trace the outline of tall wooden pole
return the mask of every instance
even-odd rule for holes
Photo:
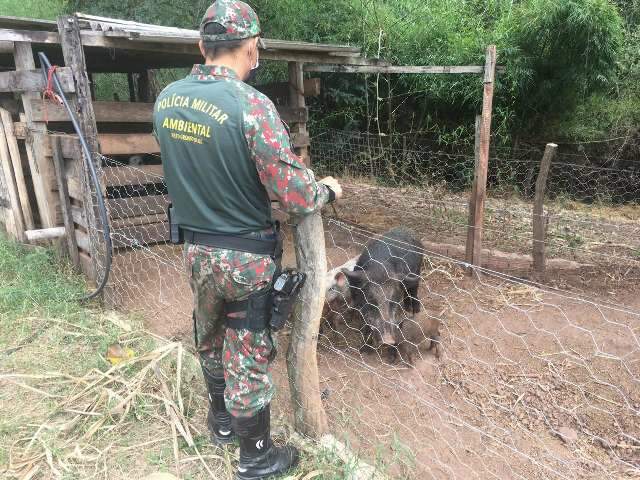
[[[540,168],[536,183],[534,204],[532,222],[533,220],[533,268],[535,276],[540,276],[544,275],[546,263],[545,258],[545,248],[546,222],[547,218],[544,214],[544,200],[547,180],[552,160],[556,153],[558,148],[556,144],[550,143],[546,145],[544,154],[540,164]]]
[[[474,230],[476,230],[470,227],[474,225],[475,211],[475,202],[477,193],[477,189],[478,179],[477,181],[480,149],[480,134],[482,123],[482,119],[481,115],[476,115],[475,124],[474,164],[474,175],[471,196],[469,202],[469,209],[468,226],[466,246],[466,255],[465,257],[468,264],[473,264],[473,254]],[[466,273],[470,275],[473,273],[473,269],[469,268]]]
[[[484,209],[485,202],[491,130],[492,106],[493,101],[496,64],[496,49],[495,44],[487,47],[484,76],[484,91],[483,96],[482,119],[479,137],[479,153],[474,178],[473,198],[469,201],[473,209],[473,218],[468,227],[468,237],[472,239],[472,244],[467,248],[471,253],[471,258],[466,259],[469,264],[481,267],[482,236]]]
[[[318,438],[327,431],[327,420],[320,396],[320,390],[317,360],[317,342],[325,296],[318,292],[325,292],[326,260],[323,225],[320,212],[315,212],[299,219],[294,231],[294,238],[298,268],[301,272],[306,274],[306,280],[301,292],[299,301],[293,313],[293,325],[287,357],[287,366],[296,431],[307,436]]]
[[[76,91],[75,96],[71,99],[75,104],[75,109],[80,127],[87,143],[89,149],[93,156],[90,160],[94,163],[99,175],[101,171],[101,159],[98,154],[99,150],[97,126],[92,102],[90,85],[86,65],[86,61],[81,40],[79,24],[76,18],[70,15],[58,16],[58,28],[65,65],[72,68]],[[90,235],[95,234],[95,230],[98,226],[97,219],[98,215],[96,204],[93,199],[93,195],[100,195],[104,193],[100,190],[95,191],[91,188],[89,171],[85,166],[83,188],[84,208],[88,223]],[[98,261],[98,253],[93,241],[89,241],[90,252],[95,268],[95,272],[99,272]],[[92,271],[86,271],[86,275],[91,275]]]

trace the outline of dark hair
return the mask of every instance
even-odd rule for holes
[[[224,53],[228,53],[238,49],[245,43],[247,39],[241,39],[239,40],[234,40],[214,41],[204,40],[203,45],[206,58],[213,59],[217,56]],[[213,22],[204,26],[204,35],[218,35],[226,32],[226,27],[225,27],[219,23]]]

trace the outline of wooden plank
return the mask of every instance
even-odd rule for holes
[[[88,278],[96,278],[97,275],[94,262],[88,254],[84,252],[80,252],[80,261],[81,269],[84,275]]]
[[[55,21],[11,16],[2,16],[0,19],[0,24],[2,28],[11,29],[21,28],[27,30],[50,31],[56,31],[56,26]]]
[[[14,42],[10,41],[0,40],[0,54],[4,54],[8,53],[12,55],[14,47]]]
[[[87,225],[86,218],[84,212],[84,208],[78,205],[71,205],[71,213],[72,219],[74,223],[79,225],[86,229]]]
[[[96,27],[103,24],[109,27],[117,25],[116,29],[99,28],[104,36],[126,38],[134,40],[155,41],[163,43],[183,43],[192,45],[200,39],[199,31],[158,25],[148,24],[104,17],[99,17],[78,13],[78,19],[90,21]],[[264,38],[265,50],[288,50],[311,51],[351,54],[360,54],[361,48],[356,46],[337,44],[316,43]]]
[[[0,31],[0,40],[12,42],[24,42],[28,43],[51,44],[59,43],[59,35],[54,32],[50,32],[34,30],[26,30],[8,29],[2,28]]]
[[[26,122],[14,122],[13,126],[14,136],[18,139],[25,140],[27,137],[28,130]]]
[[[58,195],[54,192],[55,184],[55,174],[53,166],[46,157],[42,134],[46,131],[46,126],[41,122],[34,121],[31,109],[31,99],[39,98],[39,94],[35,92],[25,92],[21,95],[28,132],[26,140],[26,148],[36,199],[41,221],[42,227],[49,228],[57,226],[57,221],[56,217],[58,201]],[[25,71],[35,70],[35,65],[31,43],[16,41],[14,52],[16,70]]]
[[[83,204],[84,204],[84,187],[82,186],[82,182],[80,178],[74,178],[68,176],[67,179],[69,197],[73,199]]]
[[[76,243],[78,247],[88,253],[92,248],[91,244],[90,239],[87,233],[80,230],[76,228],[75,235]]]
[[[166,214],[167,208],[170,202],[168,195],[152,195],[154,196],[133,197],[129,198],[111,199],[107,201],[109,207],[110,217],[112,220],[158,214]]]
[[[545,248],[546,226],[547,217],[544,214],[544,199],[547,181],[548,176],[552,160],[556,153],[558,146],[552,143],[546,145],[544,154],[540,164],[540,168],[536,183],[533,211],[533,270],[536,275],[543,275],[545,270]]]
[[[155,137],[151,134],[99,134],[98,138],[100,146],[100,152],[104,155],[132,154],[141,153],[160,153],[160,148]]]
[[[320,212],[315,212],[310,215],[302,217],[294,230],[294,240],[298,270],[307,276],[301,291],[299,300],[294,307],[292,328],[287,356],[287,367],[296,432],[319,439],[328,429],[326,414],[320,396],[320,391],[317,358],[317,342],[325,296],[317,294],[325,291],[326,275],[326,256],[323,225]]]
[[[76,268],[80,268],[80,262],[78,248],[74,234],[75,228],[72,217],[70,200],[64,162],[61,145],[59,139],[52,141],[53,159],[56,175],[61,208],[65,230],[70,233],[66,237],[68,251],[70,260]]]
[[[78,21],[71,15],[62,15],[57,18],[58,29],[65,65],[72,68],[76,89],[74,100],[74,105],[79,125],[84,137],[92,158],[85,159],[95,164],[96,168],[100,167],[101,160],[97,153],[99,153],[96,123],[87,71],[86,61]],[[83,192],[85,197],[83,202],[89,226],[89,230],[97,224],[96,218],[98,214],[97,209],[92,202],[91,190],[88,183],[89,173],[85,166],[83,179],[85,183]],[[97,259],[97,253],[90,242],[87,249],[93,259]],[[97,195],[104,194],[98,190]],[[92,277],[91,280],[96,280],[97,277]]]
[[[0,123],[0,161],[5,183],[9,196],[11,214],[13,218],[10,224],[13,228],[13,233],[18,241],[23,242],[25,238],[25,225],[20,200],[19,191],[14,174],[11,157],[4,129]]]
[[[105,186],[132,185],[138,185],[163,182],[164,180],[163,165],[143,165],[134,167],[127,166],[117,167],[103,167],[103,181]]]
[[[153,104],[149,103],[109,102],[93,102],[95,117],[97,122],[102,122],[109,123],[113,122],[122,123],[150,123],[152,120]],[[65,122],[70,121],[69,117],[64,107],[54,102],[39,99],[32,101],[32,107],[35,119],[42,121]]]
[[[17,93],[24,92],[41,92],[45,90],[46,86],[46,82],[41,69],[34,69],[32,70],[21,70],[0,72],[0,92],[13,92]],[[65,92],[75,92],[72,73],[70,68],[60,67],[56,71],[61,84]]]
[[[93,102],[93,104],[97,123],[151,123],[152,119],[154,103],[108,102]],[[62,106],[49,100],[35,99],[30,102],[34,121],[65,122],[70,121],[66,109]],[[308,121],[308,110],[305,108],[295,108],[284,106],[277,106],[277,109],[282,119],[287,123],[304,122]]]
[[[82,44],[86,47],[99,47],[105,49],[126,50],[130,52],[151,52],[159,54],[179,55],[182,60],[190,57],[195,61],[201,61],[202,57],[198,47],[198,38],[193,39],[176,37],[169,39],[149,36],[145,38],[140,36],[123,38],[115,34],[91,31],[82,31]],[[341,57],[328,55],[331,52],[296,50],[293,46],[289,49],[267,49],[260,52],[261,59],[270,60],[360,65],[376,65],[384,63],[377,59],[369,59],[358,56]],[[137,70],[120,70],[123,71],[140,71],[139,64]]]
[[[496,60],[496,48],[494,44],[487,48],[484,81],[484,85],[482,115],[482,122],[480,131],[479,154],[479,159],[477,169],[474,176],[475,180],[475,192],[473,224],[468,227],[473,229],[473,259],[470,263],[476,266],[481,266],[482,236],[488,167],[493,97]]]
[[[63,158],[70,159],[77,159],[82,163],[80,143],[77,135],[73,134],[49,134],[39,131],[34,132],[28,132],[27,139],[34,141],[36,140],[40,142],[42,147],[42,152],[45,157],[52,157],[52,149],[51,144],[53,140],[59,139],[62,148]]]
[[[484,74],[484,66],[401,66],[379,65],[342,65],[320,64],[310,64],[304,66],[304,71],[309,72],[340,73],[359,73],[394,74]]]
[[[135,247],[149,245],[169,241],[169,225],[167,221],[158,223],[130,226],[113,230],[113,243],[115,248]]]
[[[53,228],[30,230],[25,231],[26,240],[32,243],[60,238],[66,236],[66,231],[65,227],[53,227]]]
[[[469,213],[467,227],[467,234],[465,259],[468,264],[473,264],[473,253],[474,229],[473,229],[475,214],[475,201],[477,194],[477,180],[476,176],[478,172],[479,164],[480,142],[480,132],[482,124],[482,117],[476,114],[475,127],[474,163],[474,177],[472,185],[472,189],[469,201]],[[473,273],[473,269],[467,269],[467,274],[471,275]]]
[[[25,225],[25,229],[30,230],[35,228],[32,212],[31,202],[29,197],[24,174],[22,160],[16,137],[13,130],[13,122],[11,114],[4,109],[0,109],[0,125],[3,125],[12,165],[19,196],[20,204]]]

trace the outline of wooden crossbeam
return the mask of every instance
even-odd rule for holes
[[[131,102],[92,102],[97,123],[151,123],[154,103]],[[34,121],[63,122],[69,121],[68,113],[64,107],[49,100],[33,99],[31,103],[33,117]],[[308,118],[308,110],[304,108],[299,108],[283,106],[276,106],[282,119],[288,123],[306,122]]]
[[[40,68],[33,70],[25,70],[0,72],[0,92],[12,92],[16,93],[23,92],[42,92],[46,87],[46,83]],[[75,90],[71,69],[67,67],[59,67],[56,71],[64,92],[74,92]]]
[[[320,64],[305,65],[304,70],[308,72],[341,73],[360,73],[403,74],[484,74],[484,66],[401,66],[379,65],[342,65]]]

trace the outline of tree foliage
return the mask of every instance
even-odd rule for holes
[[[381,56],[397,64],[418,65],[450,65],[483,64],[486,45],[494,42],[498,47],[498,62],[507,68],[497,79],[494,125],[501,139],[508,142],[512,136],[543,134],[551,128],[557,131],[559,125],[575,124],[576,114],[583,114],[586,104],[598,111],[609,108],[605,119],[619,111],[626,111],[626,121],[632,121],[630,101],[638,83],[640,0],[508,0],[279,0],[248,0],[258,11],[267,37],[359,45],[369,57]],[[378,78],[370,75],[367,82],[359,75],[326,75],[323,98],[316,105],[322,126],[364,128],[377,117],[386,129],[457,132],[460,126],[472,128],[474,115],[480,109],[482,84],[479,76],[442,76],[404,75]],[[195,29],[210,0],[48,0],[30,13],[52,17],[57,8]],[[8,5],[2,10],[9,14],[29,15],[23,6],[34,2],[27,0],[0,0]],[[281,65],[265,69],[262,79],[272,79],[286,72]],[[623,102],[612,110],[606,102]],[[376,98],[383,99],[376,110]]]

